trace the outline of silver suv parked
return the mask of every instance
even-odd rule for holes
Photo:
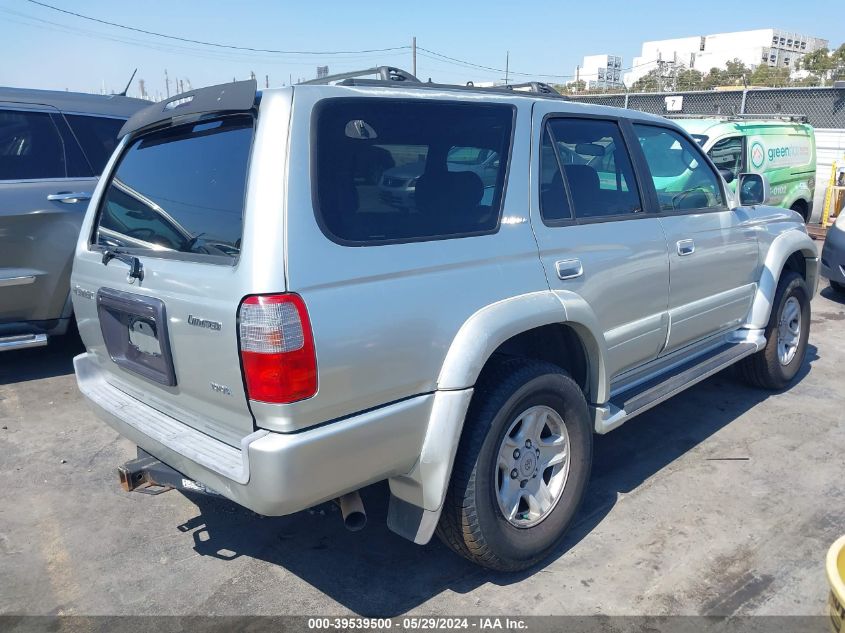
[[[0,87],[0,351],[45,345],[51,335],[64,334],[72,318],[69,282],[74,248],[84,213],[97,179],[117,143],[117,132],[130,116],[150,103],[117,95],[109,96]]]
[[[103,419],[139,446],[139,457],[120,469],[125,489],[160,484],[219,493],[263,515],[284,515],[338,497],[349,525],[360,526],[364,515],[356,490],[376,481],[390,482],[389,528],[419,544],[436,534],[457,553],[490,568],[517,571],[552,552],[573,520],[589,480],[593,433],[603,433],[735,362],[750,382],[770,390],[788,387],[804,360],[819,261],[797,213],[756,204],[765,197],[765,177],[743,174],[739,204],[693,139],[667,119],[638,112],[572,103],[547,92],[467,88],[420,83],[400,70],[382,68],[383,80],[358,79],[257,92],[253,81],[187,92],[131,118],[91,202],[79,239],[73,273],[74,305],[87,352],[74,359],[79,386]],[[413,205],[384,201],[384,176],[411,165]],[[459,152],[496,166],[489,190],[480,175],[449,160]],[[667,164],[687,170],[687,178],[662,178]]]

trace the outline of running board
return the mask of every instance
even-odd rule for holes
[[[605,407],[596,407],[596,432],[602,434],[614,429],[633,417],[646,411],[688,388],[728,367],[741,359],[758,351],[759,346],[752,342],[739,342],[725,345],[675,368],[670,372],[638,386],[626,390],[611,398],[610,402]]]
[[[47,345],[48,339],[46,334],[26,334],[19,335],[0,337],[0,352],[45,346]]]

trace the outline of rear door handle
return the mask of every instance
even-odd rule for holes
[[[690,239],[685,239],[677,242],[676,246],[677,248],[677,252],[679,256],[687,256],[692,255],[695,251],[695,247],[694,240]]]
[[[89,200],[93,195],[89,192],[58,192],[47,196],[47,201],[56,201],[69,204],[76,203],[82,201]]]
[[[560,260],[555,263],[556,272],[559,279],[564,280],[576,278],[583,275],[583,267],[580,259],[570,259],[566,260]]]

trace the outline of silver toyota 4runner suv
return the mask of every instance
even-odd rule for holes
[[[380,68],[381,79],[339,78],[258,93],[252,81],[197,90],[148,107],[130,119],[90,203],[77,246],[72,278],[74,308],[87,351],[74,359],[79,387],[105,421],[139,447],[139,457],[120,468],[124,488],[165,485],[220,494],[263,515],[286,515],[337,498],[350,525],[359,528],[364,517],[357,490],[374,482],[389,481],[389,528],[422,545],[436,533],[455,552],[488,568],[525,569],[553,551],[572,522],[589,482],[593,433],[602,434],[731,364],[752,384],[775,391],[791,384],[804,360],[819,265],[816,250],[796,212],[757,204],[767,195],[764,176],[742,174],[736,201],[696,142],[671,121],[639,112],[573,103],[539,85],[509,90],[424,84],[398,69]]]

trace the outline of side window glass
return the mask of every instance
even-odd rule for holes
[[[550,121],[548,129],[560,155],[576,218],[589,218],[629,214],[638,212],[642,209],[639,192],[634,177],[632,163],[618,126],[615,122],[603,120],[561,118]]]
[[[106,163],[116,147],[118,142],[117,135],[125,120],[79,115],[64,115],[80,144],[95,174],[100,175]]]
[[[62,178],[66,176],[64,153],[61,138],[49,114],[40,112],[0,110],[0,180],[39,179]]]
[[[492,233],[497,230],[503,201],[514,109],[502,104],[471,104],[422,100],[404,101],[389,99],[327,99],[317,107],[315,119],[315,136],[313,144],[315,211],[325,233],[336,241],[351,246],[460,237]]]
[[[674,211],[715,208],[721,207],[724,203],[718,176],[704,160],[699,148],[688,141],[685,137],[671,129],[635,123],[634,127],[645,156],[656,191],[661,210]]]
[[[78,142],[64,117],[60,114],[50,114],[51,118],[59,132],[64,147],[66,176],[72,178],[91,178],[94,174]]]
[[[709,156],[717,168],[729,171],[736,180],[742,169],[743,143],[741,137],[732,137],[717,141],[708,153]]]
[[[547,128],[543,135],[540,158],[540,191],[539,200],[541,217],[546,223],[571,219],[571,212],[564,183],[549,131]]]

